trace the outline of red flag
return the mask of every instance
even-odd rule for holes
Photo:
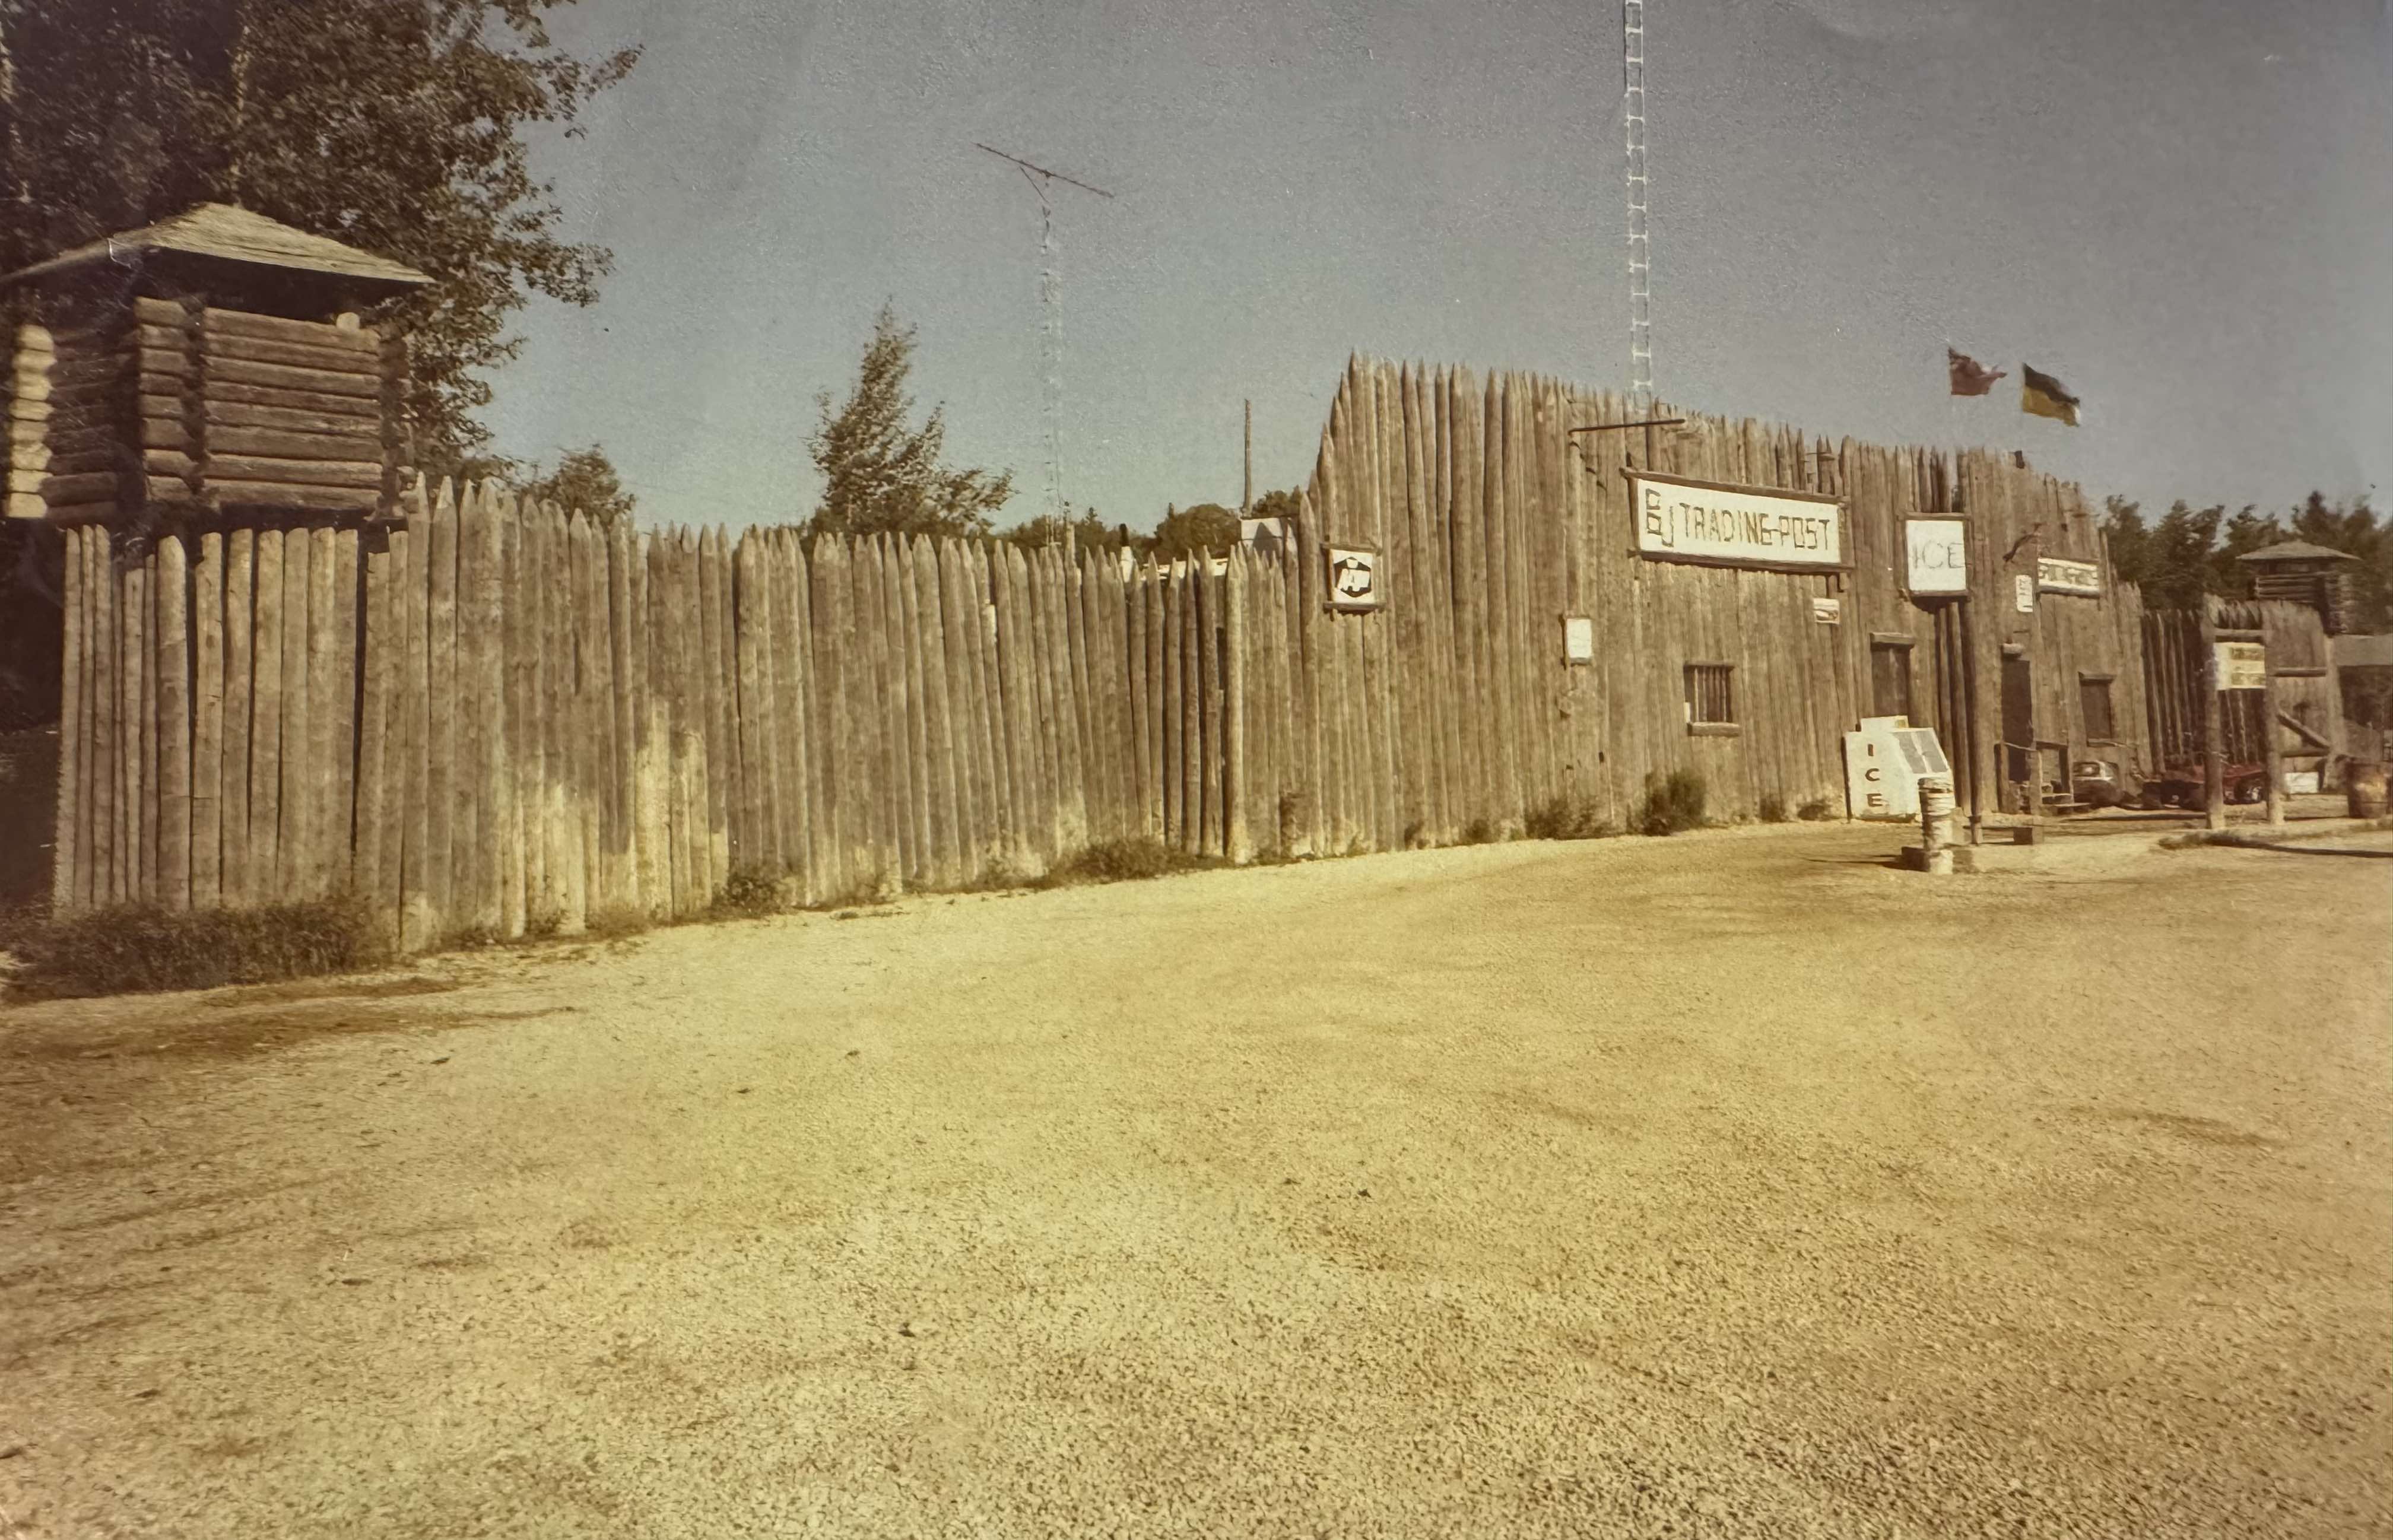
[[[2006,372],[1987,369],[1972,359],[1955,350],[1948,344],[1948,366],[1951,394],[1955,396],[1983,396],[1989,394],[1996,382],[2005,376]]]

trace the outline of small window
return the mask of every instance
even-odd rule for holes
[[[2112,675],[2082,674],[2080,684],[2081,710],[2086,737],[2089,741],[2099,743],[2115,742],[2116,736],[2112,696]]]
[[[1910,717],[1913,713],[1912,669],[1912,642],[1906,640],[1874,640],[1871,656],[1875,715]]]
[[[1733,666],[1722,663],[1691,663],[1685,666],[1686,704],[1691,730],[1696,733],[1735,731],[1736,724],[1733,690]]]

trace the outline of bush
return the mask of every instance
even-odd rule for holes
[[[1831,817],[1831,805],[1826,799],[1815,798],[1803,803],[1798,810],[1798,816],[1804,821],[1824,821]]]
[[[1645,796],[1636,819],[1639,832],[1651,836],[1663,836],[1704,825],[1706,790],[1701,776],[1690,771],[1673,771],[1666,777],[1654,773],[1647,777]]]
[[[384,929],[362,900],[343,896],[249,908],[171,912],[152,905],[123,906],[20,922],[11,927],[7,943],[18,966],[9,982],[11,992],[25,998],[55,998],[202,988],[269,982],[358,970],[387,960],[392,951]]]
[[[1148,880],[1180,872],[1208,868],[1222,864],[1216,859],[1182,851],[1153,838],[1128,838],[1098,842],[1082,847],[1050,869],[1048,885]]]
[[[1525,832],[1530,839],[1579,840],[1605,838],[1617,831],[1599,816],[1593,800],[1564,794],[1529,811],[1525,820]]]
[[[1478,845],[1494,842],[1497,837],[1494,824],[1488,817],[1481,816],[1471,821],[1462,831],[1461,843],[1468,845]]]
[[[1788,810],[1783,794],[1774,791],[1765,794],[1759,801],[1759,815],[1761,821],[1773,824],[1788,821]]]
[[[723,886],[710,904],[710,914],[718,918],[756,918],[781,912],[786,907],[780,881],[759,867],[740,867],[727,874]]]

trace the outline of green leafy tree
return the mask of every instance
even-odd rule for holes
[[[1240,525],[1236,512],[1208,502],[1184,510],[1170,508],[1157,529],[1148,553],[1157,559],[1167,561],[1180,559],[1199,554],[1224,555],[1239,542]]]
[[[562,0],[0,0],[0,268],[9,271],[67,247],[169,216],[204,201],[225,202],[417,267],[438,281],[429,290],[386,305],[374,316],[411,336],[418,464],[436,475],[488,470],[488,431],[475,417],[492,397],[480,372],[515,358],[521,340],[507,334],[507,318],[535,293],[573,305],[594,304],[611,258],[603,247],[561,240],[552,189],[529,170],[527,132],[554,124],[577,137],[579,110],[632,69],[636,49],[584,60],[554,46],[542,19]]]
[[[563,453],[554,470],[531,466],[530,478],[523,482],[522,492],[540,501],[553,502],[569,511],[578,510],[605,526],[631,518],[637,498],[622,487],[615,469],[601,445],[595,444]]]
[[[1250,516],[1258,518],[1275,518],[1296,519],[1300,513],[1299,492],[1293,489],[1267,491],[1254,501]]]
[[[2230,516],[2221,504],[2197,510],[2179,501],[2155,523],[2147,525],[2137,503],[2114,497],[2107,501],[2103,529],[2117,575],[2138,584],[2147,605],[2156,608],[2196,608],[2205,594],[2238,598],[2250,594],[2250,570],[2239,557],[2291,537],[2352,555],[2360,562],[2352,573],[2353,608],[2348,623],[2364,633],[2393,629],[2393,534],[2362,497],[2347,508],[2314,490],[2291,512],[2290,523],[2248,506]]]
[[[825,483],[820,504],[804,527],[807,533],[976,535],[989,533],[992,516],[1012,495],[1011,473],[948,469],[940,463],[944,437],[944,408],[935,408],[919,429],[907,426],[915,405],[906,389],[916,345],[915,328],[900,324],[893,309],[885,305],[878,315],[851,394],[835,411],[829,392],[817,398],[819,424],[808,445]]]

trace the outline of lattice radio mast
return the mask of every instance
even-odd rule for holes
[[[1651,411],[1654,402],[1650,315],[1650,253],[1648,228],[1644,64],[1644,15],[1646,0],[1624,0],[1624,104],[1630,329],[1630,405],[1634,415]]]
[[[1040,292],[1042,309],[1042,361],[1048,446],[1048,489],[1051,515],[1060,521],[1068,516],[1063,490],[1062,410],[1062,362],[1063,347],[1060,282],[1049,184],[1060,182],[1111,201],[1112,193],[978,142],[974,147],[1017,166],[1038,197],[1041,213],[1040,264]]]

